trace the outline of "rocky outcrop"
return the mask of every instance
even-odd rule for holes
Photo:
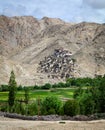
[[[47,82],[54,83],[61,81],[65,81],[65,78],[72,77],[93,77],[96,75],[101,75],[105,74],[105,24],[89,23],[84,22],[76,24],[77,23],[66,23],[60,19],[56,19],[45,17],[40,20],[30,16],[16,17],[12,17],[0,16],[0,84],[8,82],[11,70],[13,69],[15,72],[18,84],[29,85],[42,84]],[[60,56],[64,54],[66,56]],[[75,59],[75,65],[73,59]],[[68,52],[69,56],[66,55]]]

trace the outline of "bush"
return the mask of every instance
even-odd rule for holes
[[[54,108],[50,108],[49,112],[48,113],[49,115],[53,114],[57,114],[56,113]]]
[[[8,91],[9,89],[8,85],[1,85],[0,91]]]
[[[62,106],[59,111],[59,115],[64,115],[64,107]]]
[[[41,114],[45,115],[54,114],[59,114],[59,111],[62,106],[62,102],[56,97],[52,96],[49,96],[45,98],[42,103]]]
[[[4,112],[8,112],[9,110],[9,108],[8,103],[4,103],[0,105],[0,111]]]
[[[52,87],[51,84],[47,83],[40,88],[45,89],[50,89]]]
[[[86,93],[86,92],[82,94],[80,98],[81,99],[77,99],[79,100],[80,108],[80,114],[86,115],[93,114],[95,110],[95,102],[94,101],[91,93]]]
[[[37,85],[36,86],[35,84],[34,89],[40,89],[41,87]]]
[[[23,85],[19,85],[17,88],[18,91],[20,91],[24,89],[22,86]]]
[[[22,103],[21,100],[19,101],[15,101],[13,106],[11,108],[11,113],[15,113],[22,114],[22,115],[26,114],[25,108],[25,104]]]
[[[65,88],[66,87],[65,84],[66,83],[60,82],[57,84],[58,89],[59,88]]]
[[[52,88],[58,88],[58,85],[56,83],[52,85]]]
[[[77,101],[75,100],[70,100],[66,101],[66,103],[64,105],[64,114],[70,116],[74,116],[78,114],[79,114],[79,105]]]
[[[34,102],[29,105],[28,106],[28,114],[32,116],[34,115],[38,115],[38,105],[36,101]]]
[[[73,97],[74,99],[75,97],[75,99],[82,95],[83,91],[82,87],[77,88],[74,92]]]
[[[24,91],[25,93],[24,94],[25,100],[24,100],[27,105],[29,101],[29,89],[26,87],[24,87]]]

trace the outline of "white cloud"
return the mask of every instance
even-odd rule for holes
[[[97,9],[101,9],[105,8],[105,0],[83,0],[84,3],[87,4],[93,8]]]

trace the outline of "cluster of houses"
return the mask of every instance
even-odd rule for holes
[[[40,61],[38,69],[38,72],[45,73],[47,73],[49,78],[66,78],[73,77],[74,68],[74,64],[75,60],[73,59],[72,59],[71,55],[72,57],[72,53],[66,50],[60,49],[55,49],[53,54],[47,57],[45,57],[43,61]]]

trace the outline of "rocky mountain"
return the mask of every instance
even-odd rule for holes
[[[12,69],[15,71],[16,77],[18,84],[29,85],[42,84],[48,82],[53,83],[63,81],[69,77],[93,77],[96,75],[101,75],[105,74],[105,24],[91,23],[81,22],[83,23],[67,23],[61,20],[61,19],[45,17],[39,20],[31,16],[13,17],[0,16],[0,84],[8,83],[10,72]]]

